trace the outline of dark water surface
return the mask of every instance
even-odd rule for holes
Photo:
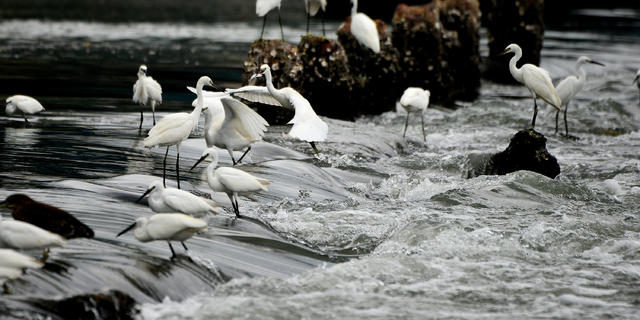
[[[272,182],[269,191],[242,198],[239,207],[250,218],[233,221],[227,195],[211,193],[200,168],[191,173],[182,170],[183,188],[210,195],[225,208],[218,216],[206,217],[210,229],[188,241],[189,251],[176,246],[179,258],[172,262],[166,242],[140,244],[130,235],[114,236],[138,217],[152,214],[145,202],[134,203],[152,180],[161,178],[164,149],[145,150],[137,130],[140,109],[130,101],[138,64],[147,63],[150,74],[164,86],[164,101],[157,116],[188,109],[193,96],[183,88],[205,73],[228,87],[237,83],[249,43],[259,34],[256,25],[237,23],[202,24],[150,23],[112,24],[62,21],[18,20],[0,21],[0,97],[21,93],[38,97],[48,111],[33,117],[31,127],[25,129],[21,119],[0,116],[0,199],[17,191],[69,211],[96,230],[95,240],[70,240],[65,248],[54,249],[45,267],[8,282],[13,294],[0,296],[0,314],[11,319],[58,317],[35,302],[118,289],[138,301],[141,319],[308,318],[402,319],[407,318],[601,318],[637,319],[640,290],[640,223],[637,205],[640,199],[640,146],[638,90],[630,84],[640,63],[638,11],[588,11],[582,15],[612,20],[611,15],[624,14],[616,26],[596,30],[563,25],[547,32],[542,64],[556,81],[572,72],[576,57],[587,54],[608,67],[588,66],[589,81],[569,109],[570,128],[579,141],[552,135],[554,114],[542,111],[536,129],[548,136],[547,148],[557,157],[563,173],[554,180],[529,172],[464,179],[472,157],[504,150],[511,136],[530,122],[531,102],[525,87],[483,83],[480,99],[455,111],[427,110],[427,143],[423,143],[417,119],[413,119],[405,140],[400,137],[406,114],[392,112],[348,123],[327,118],[330,134],[317,159],[306,144],[283,137],[284,127],[270,127],[264,143],[256,144],[242,169]],[[190,168],[205,148],[202,125],[182,147],[182,169]],[[296,42],[303,29],[288,26],[284,32]],[[227,153],[221,153],[222,165],[231,165]],[[150,128],[151,114],[145,111],[145,128]],[[169,163],[172,170],[176,152],[171,149]],[[277,38],[279,31],[270,27],[268,36]]]

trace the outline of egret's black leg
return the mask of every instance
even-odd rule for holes
[[[44,250],[43,248],[42,262],[46,262],[46,261],[49,257],[50,248],[49,250],[49,248],[45,248]]]
[[[306,33],[309,34],[310,17],[310,14],[311,13],[307,12],[307,18]]]
[[[2,288],[3,286],[3,293],[6,295],[11,295],[11,291],[5,282],[4,284],[3,282]]]
[[[263,38],[264,31],[267,19],[267,14],[265,14],[263,21],[262,32],[261,30],[260,40],[264,39]]]
[[[242,216],[240,214],[239,210],[239,206],[237,198],[238,197],[234,195],[235,206],[236,216],[237,218],[241,218]]]
[[[169,150],[169,146],[167,146],[167,148],[163,162],[163,185],[166,189],[166,172],[167,158]]]
[[[140,121],[139,128],[139,132],[141,132],[143,121],[143,113],[144,112],[140,111]]]
[[[155,126],[156,125],[155,114],[155,110],[152,110],[153,118],[153,125]]]
[[[560,110],[558,109],[556,113],[555,120],[555,128],[554,135],[557,134],[558,130],[558,122]],[[565,112],[566,114],[566,111]]]
[[[173,260],[176,256],[175,252],[170,242],[171,241],[167,241],[168,244],[172,253],[172,255],[170,259]]]
[[[282,25],[281,18],[280,9],[278,9],[278,19],[280,27],[281,33],[281,37],[283,42],[285,41]]]
[[[186,251],[188,251],[189,250],[184,242],[181,241],[181,243],[183,247],[185,250]]]
[[[316,154],[317,155],[319,155],[319,151],[315,143],[316,142],[309,142],[311,146]]]
[[[568,138],[569,134],[568,133],[568,128],[567,115],[568,103],[564,110],[564,114],[563,117],[564,115],[565,130],[565,134]]]
[[[421,112],[421,115],[422,129],[424,142],[426,142],[426,135],[424,125],[424,116]]]
[[[177,186],[179,190],[180,188],[180,182],[179,165],[179,150],[177,153],[176,168],[177,182]]]
[[[407,117],[405,123],[404,131],[403,135],[403,139],[406,135],[406,131],[407,131],[409,119],[410,114],[407,110]]]
[[[534,97],[534,112],[531,124],[531,129],[533,129],[535,128],[535,124],[537,116],[537,113],[538,111],[536,99]]]
[[[249,147],[247,149],[239,159],[237,162],[238,163],[240,163],[248,152],[251,150],[251,146],[247,146]]]

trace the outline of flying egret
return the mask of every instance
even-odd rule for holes
[[[291,109],[296,110],[294,116],[288,123],[293,125],[288,134],[292,137],[309,142],[315,152],[319,153],[315,143],[325,141],[327,136],[328,130],[327,124],[318,117],[308,101],[302,95],[292,88],[288,87],[277,89],[273,86],[270,67],[264,63],[260,68],[260,72],[252,76],[252,78],[258,78],[264,75],[266,79],[266,87],[254,86],[248,86],[229,91],[233,96],[237,96],[250,101],[282,106]],[[268,98],[270,95],[272,99]]]
[[[350,28],[351,32],[358,42],[366,47],[371,49],[374,53],[380,53],[380,42],[376,24],[372,19],[365,14],[357,12],[358,2],[357,0],[351,0],[352,4],[353,4],[351,14],[351,24]]]
[[[183,242],[192,237],[197,233],[207,228],[207,223],[203,220],[179,213],[160,213],[147,217],[140,217],[131,225],[116,235],[116,238],[127,232],[135,228],[134,235],[137,240],[141,242],[146,242],[160,240],[166,240],[171,250],[172,254],[171,259],[175,258],[176,255],[170,241],[180,241],[184,249],[189,250]]]
[[[32,257],[22,254],[10,249],[0,249],[0,280],[3,284],[4,291],[8,294],[10,292],[4,281],[8,279],[15,279],[21,276],[25,268],[40,268],[44,266],[44,263]]]
[[[0,203],[0,207],[9,208],[14,219],[26,222],[61,236],[67,239],[78,238],[82,237],[87,238],[94,238],[94,233],[92,229],[67,212],[58,208],[36,201],[23,194],[13,194]]]
[[[640,69],[639,69],[636,74],[635,78],[633,82],[634,83],[636,84],[639,90],[640,90]]]
[[[281,17],[280,12],[281,0],[256,0],[256,14],[261,17],[264,17],[262,29],[260,37],[261,40],[263,37],[264,29],[266,24],[267,16],[268,12],[276,8],[278,9],[278,21],[280,26],[282,41],[284,41],[284,35],[282,27]]]
[[[552,83],[548,72],[541,68],[531,64],[524,64],[521,68],[517,68],[516,65],[517,61],[522,57],[522,49],[516,44],[510,44],[501,55],[513,52],[514,54],[509,63],[509,68],[512,75],[517,81],[525,85],[530,91],[533,97],[534,103],[534,112],[531,125],[532,130],[534,128],[537,115],[537,105],[536,98],[539,97],[559,111],[561,107],[561,100],[558,95],[555,88]]]
[[[0,220],[0,248],[5,248],[29,250],[34,249],[43,249],[43,257],[45,260],[48,255],[48,249],[52,247],[60,247],[64,246],[66,242],[64,238],[57,234],[48,231],[29,223],[15,220]]]
[[[588,63],[604,66],[602,63],[592,60],[586,56],[582,56],[577,59],[575,69],[578,76],[572,75],[567,77],[560,82],[556,87],[557,93],[561,101],[562,106],[564,106],[563,113],[564,113],[565,135],[568,136],[567,111],[569,103],[575,96],[578,92],[582,90],[583,86],[586,81],[587,75],[586,70],[582,67]],[[555,126],[555,130],[554,134],[558,132],[558,118],[560,109],[556,109]]]
[[[201,111],[203,107],[204,101],[202,93],[202,88],[206,85],[216,88],[210,78],[206,76],[202,76],[198,81],[196,86],[197,96],[196,108],[190,113],[183,112],[170,114],[162,118],[148,133],[148,137],[144,139],[144,147],[151,148],[156,146],[167,147],[163,163],[163,185],[166,185],[166,164],[169,148],[170,146],[175,145],[177,149],[176,171],[178,188],[180,190],[179,159],[181,142],[186,140],[193,129],[197,127]]]
[[[25,121],[25,126],[29,123],[26,116],[28,114],[33,114],[38,113],[45,110],[43,106],[35,99],[29,96],[21,95],[16,95],[6,98],[6,108],[5,110],[8,115],[15,115],[18,111],[22,113]]]
[[[157,213],[171,213],[178,212],[191,215],[204,215],[210,213],[217,214],[218,205],[214,201],[205,199],[197,196],[189,192],[173,188],[167,188],[159,181],[155,181],[150,184],[148,189],[144,193],[136,202],[141,201],[145,196],[149,195],[148,203],[150,208]]]
[[[251,149],[251,144],[261,140],[267,130],[268,122],[256,112],[243,103],[229,97],[229,93],[234,90],[227,90],[227,93],[203,91],[204,98],[205,118],[205,139],[207,147],[216,147],[227,150],[231,158],[234,165],[240,162]],[[237,162],[233,155],[233,151],[243,149],[247,148]],[[195,88],[187,87],[193,92]],[[197,100],[193,100],[195,105]]]
[[[322,27],[323,36],[325,35],[324,18],[324,13],[326,9],[327,1],[328,0],[304,0],[305,2],[305,9],[307,13],[307,25],[306,32],[309,33],[309,29],[310,19],[311,17],[316,15],[321,8],[323,12]]]
[[[202,157],[210,156],[213,160],[208,166],[206,170],[208,184],[213,191],[226,193],[230,200],[236,217],[240,217],[238,201],[238,195],[241,195],[262,190],[267,191],[267,186],[271,184],[268,180],[258,178],[239,169],[228,167],[221,167],[216,169],[219,160],[219,156],[216,148],[208,148],[203,153]]]
[[[408,87],[404,92],[400,100],[400,103],[407,112],[407,117],[404,129],[403,138],[405,137],[407,128],[408,127],[409,117],[411,112],[419,112],[421,116],[422,124],[422,129],[424,141],[426,141],[426,136],[424,128],[424,118],[423,113],[427,108],[429,104],[430,95],[430,91],[415,87]]]
[[[140,65],[137,75],[138,79],[133,86],[133,102],[138,103],[143,106],[150,106],[153,114],[153,125],[156,125],[155,116],[155,107],[162,103],[162,89],[159,83],[151,77],[147,76],[147,69],[146,65]],[[139,130],[142,130],[143,116],[143,112],[141,109],[140,114],[141,114]]]

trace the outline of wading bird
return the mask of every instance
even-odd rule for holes
[[[260,39],[264,38],[263,37],[265,25],[266,25],[267,15],[271,10],[277,8],[278,10],[278,21],[280,26],[281,34],[282,41],[284,41],[284,35],[282,27],[281,16],[280,12],[281,0],[256,0],[256,14],[260,17],[264,17],[262,29]]]
[[[352,0],[351,23],[350,30],[359,43],[369,48],[375,53],[380,53],[380,42],[376,24],[370,17],[363,13],[357,12],[358,2],[357,0]]]
[[[9,208],[14,219],[26,222],[61,236],[66,239],[79,238],[93,238],[94,234],[93,230],[67,212],[58,208],[36,201],[23,194],[13,194],[0,203],[0,207]]]
[[[133,86],[133,102],[138,103],[143,106],[150,106],[153,114],[153,125],[156,125],[155,116],[155,106],[162,104],[162,89],[159,83],[151,77],[147,76],[147,69],[146,65],[140,65],[137,75],[139,77]],[[139,130],[142,130],[143,116],[143,112],[141,109],[140,114],[141,113]]]
[[[267,130],[268,122],[256,112],[243,103],[234,99],[230,98],[228,93],[211,92],[203,91],[204,98],[205,118],[205,139],[207,147],[216,147],[227,150],[231,158],[234,165],[240,162],[251,149],[251,145],[255,142],[262,141],[262,138]],[[233,155],[233,151],[243,149],[247,148],[240,158],[236,161]],[[193,92],[196,89],[189,87],[187,88]],[[226,90],[229,92],[234,90]]]
[[[307,13],[307,23],[306,32],[309,33],[309,29],[310,19],[311,17],[316,15],[321,8],[323,12],[322,25],[322,29],[323,37],[325,34],[324,17],[324,13],[326,8],[327,2],[327,0],[304,0],[305,2],[305,9]]]
[[[640,69],[639,69],[636,74],[635,78],[633,82],[634,83],[636,84],[639,90],[640,90]]]
[[[411,112],[416,112],[420,113],[422,122],[422,130],[424,141],[426,141],[426,136],[424,126],[424,118],[423,113],[427,108],[429,104],[430,95],[430,91],[415,87],[408,87],[404,92],[400,100],[400,103],[404,108],[407,112],[407,117],[404,129],[403,138],[405,137],[407,128],[408,127],[409,117]]]
[[[251,78],[259,78],[264,76],[266,79],[266,87],[254,86],[249,86],[229,91],[233,96],[237,96],[250,101],[270,104],[274,104],[295,110],[294,116],[288,123],[293,125],[287,135],[308,142],[316,153],[320,153],[316,146],[316,142],[326,141],[328,130],[327,124],[318,117],[307,99],[291,87],[287,87],[280,89],[276,89],[273,85],[271,72],[269,65],[263,64],[260,68],[260,72]],[[274,99],[269,99],[264,96],[270,96]]]
[[[531,124],[531,129],[534,129],[537,115],[537,105],[536,98],[539,97],[559,111],[561,107],[561,101],[552,83],[548,72],[541,68],[531,64],[524,64],[521,68],[517,68],[516,65],[517,61],[522,57],[522,49],[516,44],[510,44],[501,55],[513,52],[514,56],[510,59],[509,66],[510,71],[515,80],[525,85],[530,91],[533,97],[534,103],[534,112]]]
[[[29,96],[21,95],[16,95],[6,98],[6,114],[10,115],[14,115],[20,112],[24,118],[26,126],[29,123],[26,116],[28,114],[33,114],[38,113],[45,110],[43,106],[35,99]]]
[[[268,191],[267,186],[271,184],[268,180],[258,178],[239,169],[228,167],[221,167],[216,169],[219,159],[218,151],[214,148],[209,148],[204,151],[201,159],[211,156],[212,161],[208,166],[206,170],[208,184],[213,191],[226,193],[230,200],[236,217],[241,217],[239,210],[238,200],[238,196],[263,190]]]
[[[178,212],[195,216],[209,214],[207,213],[217,214],[218,205],[213,201],[199,197],[189,192],[173,188],[166,188],[159,180],[151,183],[149,187],[142,196],[138,198],[136,202],[141,201],[145,196],[149,195],[148,202],[150,208],[157,213],[171,213]]]
[[[180,241],[184,249],[189,250],[183,242],[192,237],[197,233],[207,228],[207,223],[203,220],[192,217],[188,215],[177,213],[166,214],[166,213],[152,215],[150,218],[144,217],[140,217],[131,225],[116,235],[118,237],[135,228],[134,235],[137,240],[141,242],[147,242],[159,240],[166,240],[172,253],[171,259],[175,258],[176,255],[170,241]]]
[[[0,282],[2,282],[5,294],[9,294],[11,292],[4,281],[8,279],[15,279],[21,276],[25,268],[41,268],[44,264],[44,263],[32,257],[22,254],[10,249],[0,249]]]
[[[206,85],[217,88],[209,77],[203,76],[198,81],[196,86],[197,96],[196,108],[190,113],[183,112],[170,114],[162,118],[148,133],[148,137],[144,139],[144,146],[147,148],[158,147],[167,147],[163,163],[163,185],[166,186],[166,165],[169,147],[175,145],[177,149],[176,172],[178,189],[180,189],[180,179],[179,168],[180,144],[188,138],[192,130],[196,128],[204,102],[204,98],[202,92],[202,88]]]
[[[23,249],[21,250],[42,249],[43,251],[43,261],[48,257],[48,249],[52,247],[60,247],[64,246],[66,242],[64,238],[57,234],[48,231],[29,223],[15,220],[0,220],[0,248]]]
[[[586,81],[587,75],[586,70],[582,67],[588,63],[604,66],[602,63],[592,60],[586,56],[582,56],[577,59],[575,69],[578,76],[572,75],[567,77],[559,83],[556,89],[562,105],[563,107],[565,130],[565,135],[569,137],[567,119],[567,111],[569,103],[579,91],[581,91]],[[556,110],[555,125],[555,130],[554,134],[558,132],[558,120],[560,109]]]

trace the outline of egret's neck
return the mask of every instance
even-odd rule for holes
[[[204,85],[202,83],[198,83],[196,89],[197,97],[196,106],[193,111],[192,110],[191,117],[195,120],[196,124],[198,120],[204,104],[204,100],[203,91],[202,89]]]
[[[587,75],[586,70],[583,68],[585,63],[578,63],[576,66],[576,72],[578,76],[579,81],[583,83],[586,81]]]
[[[142,79],[146,77],[145,73],[141,71],[140,71],[137,73],[138,79]]]
[[[522,71],[521,69],[516,67],[517,60],[518,62],[522,56],[522,52],[518,50],[516,50],[514,55],[510,60],[509,65],[509,69],[512,75],[517,81],[522,83],[523,81]]]
[[[353,16],[357,13],[358,1],[356,0],[352,0],[352,4],[353,4],[351,12],[352,17]]]
[[[214,171],[219,161],[219,157],[217,151],[213,151],[215,152],[210,152],[209,155],[212,159],[212,161],[208,166],[206,171],[209,182],[214,180]]]

